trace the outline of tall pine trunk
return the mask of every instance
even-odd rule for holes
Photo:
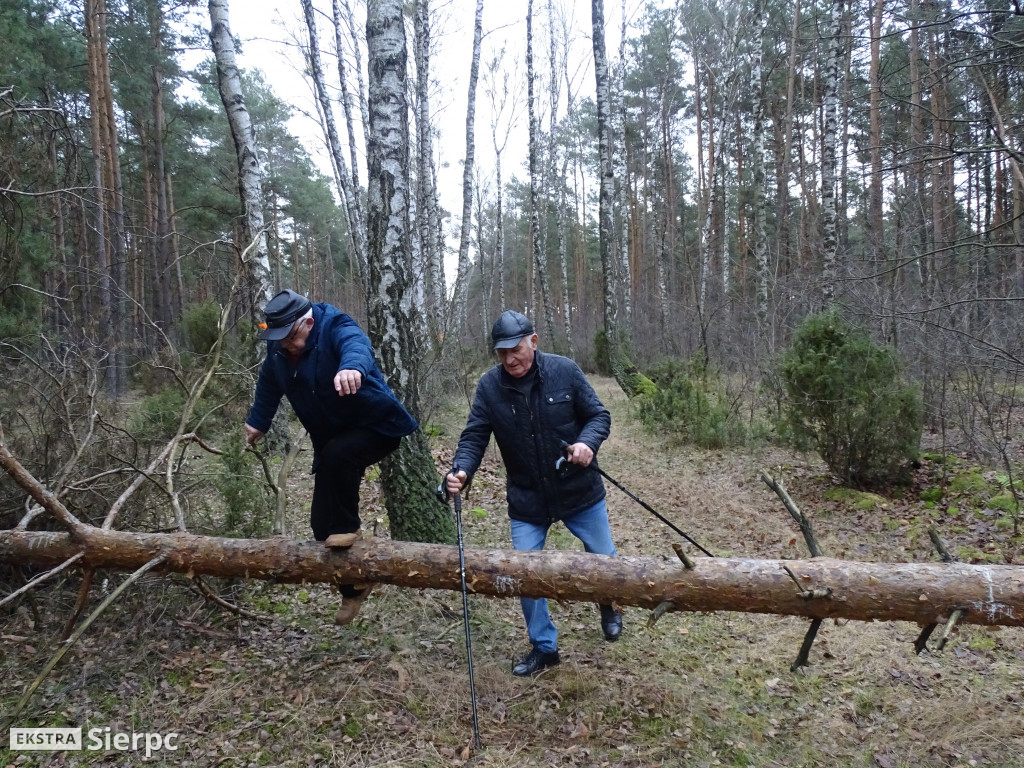
[[[420,333],[419,308],[415,305],[409,227],[410,176],[409,137],[406,92],[407,53],[402,0],[369,0],[367,12],[367,42],[369,62],[369,87],[370,141],[368,147],[368,179],[369,333],[390,386],[414,416],[419,417],[419,360],[425,345]],[[383,488],[393,538],[413,541],[454,542],[454,527],[451,516],[434,494],[439,477],[424,433],[419,430],[403,439],[399,448],[381,463]]]
[[[112,396],[120,395],[126,387],[126,355],[127,331],[125,325],[126,254],[123,197],[120,166],[120,151],[114,112],[114,94],[111,86],[106,28],[107,13],[105,0],[86,0],[85,16],[89,69],[89,93],[91,137],[94,160],[93,177],[96,199],[94,215],[95,243],[101,312],[100,321],[100,345],[104,352],[103,368],[106,392]]]

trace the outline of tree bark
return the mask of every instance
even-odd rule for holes
[[[424,275],[425,310],[431,344],[436,345],[444,326],[442,307],[445,294],[442,243],[435,226],[438,218],[434,209],[435,193],[435,176],[433,172],[433,141],[429,94],[431,49],[429,0],[416,0],[414,4],[414,57],[416,74],[414,111],[416,131],[415,178],[415,231],[418,237],[418,252],[421,262],[413,268]]]
[[[370,142],[368,146],[368,238],[369,280],[368,313],[369,334],[391,387],[414,416],[419,418],[419,357],[426,346],[421,336],[420,308],[416,306],[412,280],[409,213],[409,139],[406,92],[407,49],[401,0],[372,0],[368,3],[367,42],[370,67],[369,88]],[[423,541],[454,541],[454,526],[449,513],[433,496],[438,477],[426,439],[420,429],[402,440],[400,448],[381,463],[383,487],[393,538]]]
[[[366,263],[366,233],[358,186],[353,186],[353,178],[345,160],[331,101],[327,92],[320,51],[315,15],[311,0],[300,0],[309,37],[309,47],[308,58],[316,92],[324,122],[324,127],[340,195],[348,217],[348,227],[354,253],[365,287]]]
[[[676,611],[729,611],[868,621],[944,622],[955,609],[965,610],[962,622],[983,625],[1024,626],[1024,570],[1018,566],[972,565],[957,563],[871,563],[823,558],[804,560],[760,560],[733,558],[696,558],[693,570],[659,557],[614,557],[566,551],[484,550],[465,548],[466,585],[470,592],[502,597],[531,596],[583,602],[611,602],[651,609],[670,601]],[[408,588],[460,590],[459,554],[456,546],[394,541],[376,538],[362,540],[346,551],[329,550],[316,542],[285,539],[257,540],[111,531],[88,527],[73,542],[69,534],[15,530],[0,532],[0,561],[51,568],[82,552],[79,566],[129,571],[163,555],[165,571],[231,578],[252,578],[283,583],[343,583],[380,582]],[[797,588],[786,568],[793,573],[802,588]]]
[[[240,250],[245,250],[249,243],[257,241],[251,257],[243,267],[247,272],[248,284],[243,291],[246,302],[254,301],[261,294],[266,301],[271,297],[271,273],[265,234],[262,189],[262,171],[255,141],[254,130],[241,88],[241,83],[229,21],[227,0],[209,0],[209,11],[211,22],[210,35],[211,45],[216,61],[219,92],[227,115],[236,151],[239,179],[239,190],[244,216],[244,230],[247,241]],[[251,311],[253,307],[244,305],[242,311]]]
[[[475,127],[476,95],[481,51],[483,0],[477,0],[474,25],[474,33],[467,101],[466,132],[466,153],[463,168],[463,203],[457,269],[456,285],[454,287],[454,305],[459,314],[458,330],[464,334],[468,330],[467,304],[467,284],[470,266],[469,257],[470,236],[472,221],[472,207],[474,187],[473,180],[475,156]],[[481,251],[478,256],[482,263],[483,256]],[[478,250],[482,247],[478,240]]]
[[[599,242],[602,270],[602,285],[604,304],[604,328],[612,372],[620,388],[630,397],[636,394],[639,381],[637,371],[632,361],[629,338],[619,321],[615,280],[616,272],[613,250],[615,240],[613,226],[614,175],[612,167],[611,132],[612,127],[611,102],[604,27],[604,0],[592,0],[592,41],[595,73],[600,179],[599,206]]]
[[[841,44],[842,0],[831,0],[828,5],[830,16],[829,24],[824,42],[827,49],[824,65],[822,106],[823,120],[821,179],[822,257],[822,298],[825,306],[831,305],[835,299],[839,278],[836,194],[837,156],[839,135],[838,112],[838,95],[842,49]]]
[[[535,109],[534,86],[535,77],[533,55],[533,0],[528,0],[526,20],[527,40],[526,56],[528,96],[527,95],[529,136],[528,158],[530,181],[530,216],[531,252],[541,293],[541,302],[548,343],[554,343],[554,317],[545,255],[541,249],[540,223],[539,167],[539,127]]]

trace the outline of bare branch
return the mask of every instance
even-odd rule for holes
[[[84,552],[79,552],[66,560],[58,566],[36,577],[15,591],[0,600],[0,606],[12,601],[22,594],[27,592],[39,584],[49,579],[62,571],[80,559],[84,556]]]

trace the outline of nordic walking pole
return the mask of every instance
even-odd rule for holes
[[[699,544],[692,538],[638,497],[594,463],[590,463],[589,468],[593,469],[633,500],[660,520],[702,552],[711,558],[715,556]],[[560,472],[568,462],[566,458],[562,457],[557,460],[555,467]],[[567,443],[564,447],[568,447]]]
[[[455,492],[453,503],[456,517],[460,570],[461,588],[464,613],[464,624],[470,687],[475,745],[478,751],[481,747],[481,739],[479,729],[474,677],[466,581],[463,531],[461,518],[462,506],[461,492]],[[459,469],[456,464],[452,469],[451,474],[458,475]]]

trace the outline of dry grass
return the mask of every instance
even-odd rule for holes
[[[882,766],[1024,767],[1024,630],[963,627],[941,654],[912,652],[918,627],[907,624],[825,623],[811,654],[811,667],[789,672],[808,622],[794,618],[737,614],[670,614],[648,629],[645,612],[627,610],[624,638],[614,645],[603,642],[594,605],[552,605],[564,663],[533,680],[510,675],[512,658],[528,649],[517,601],[469,597],[482,750],[469,755],[473,734],[459,594],[383,587],[368,600],[357,621],[343,629],[331,625],[336,598],[327,588],[243,583],[217,585],[222,592],[268,618],[264,622],[240,619],[209,607],[179,580],[149,580],[112,610],[48,679],[22,724],[181,733],[179,751],[157,753],[147,764],[185,766],[525,766]],[[910,501],[889,499],[890,508],[856,514],[821,497],[829,485],[819,465],[784,451],[697,453],[640,431],[628,417],[628,405],[609,380],[595,382],[613,412],[613,435],[602,451],[603,468],[711,550],[726,556],[804,557],[802,540],[777,499],[756,478],[761,467],[783,476],[798,503],[812,516],[826,553],[864,560],[936,559],[916,531]],[[9,707],[51,654],[74,592],[52,586],[3,620],[0,633],[0,709]],[[491,456],[464,508],[465,536],[470,547],[509,547],[500,468]],[[670,555],[674,533],[612,487],[608,491],[614,539],[623,555]],[[7,753],[0,749],[0,765],[139,765],[138,753]],[[303,474],[294,479],[292,531],[305,537],[309,482]],[[439,466],[446,466],[465,413],[445,415],[444,435],[436,441]],[[372,482],[366,488],[367,527],[382,514]],[[557,528],[550,539],[555,546],[577,548],[574,538]]]

